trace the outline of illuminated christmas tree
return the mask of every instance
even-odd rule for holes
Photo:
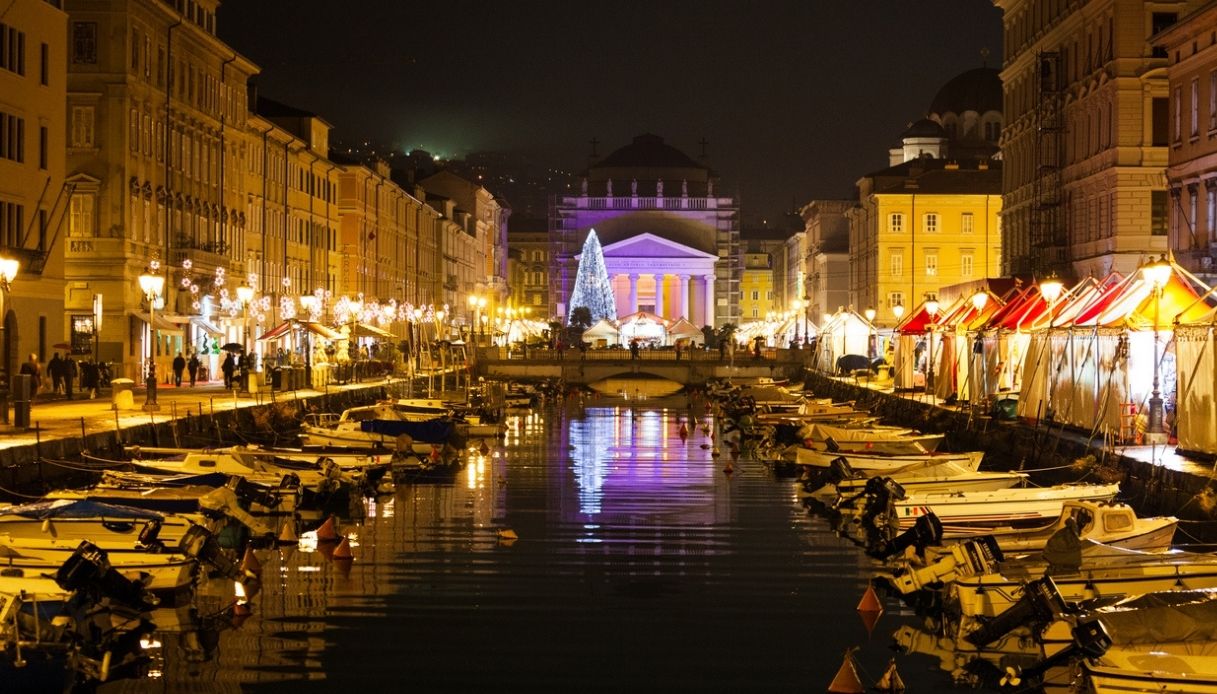
[[[576,278],[569,306],[572,310],[578,307],[586,307],[590,312],[593,323],[603,318],[614,320],[616,316],[614,292],[608,278],[602,249],[595,230],[591,229],[584,244],[578,267]]]

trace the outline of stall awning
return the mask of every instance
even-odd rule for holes
[[[198,327],[213,337],[218,337],[224,335],[223,331],[208,321],[200,317],[192,317],[190,322]]]
[[[290,332],[293,327],[293,321],[287,321],[280,324],[257,338],[257,341],[267,341],[277,339],[285,336]]]
[[[355,337],[370,337],[387,338],[391,339],[396,337],[391,333],[372,325],[364,323],[355,323]]]
[[[171,320],[167,320],[163,315],[159,313],[155,315],[154,327],[158,330],[175,331],[180,329],[180,325]],[[151,323],[149,313],[138,311],[131,311],[128,313],[145,323]]]
[[[313,334],[330,340],[341,339],[344,335],[320,323],[309,321],[300,321],[299,324],[306,330]]]

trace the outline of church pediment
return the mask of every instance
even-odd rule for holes
[[[701,260],[718,260],[717,256],[681,244],[650,233],[645,232],[602,247],[605,258],[655,258]]]

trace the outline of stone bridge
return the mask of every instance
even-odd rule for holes
[[[808,351],[764,349],[759,358],[750,353],[739,352],[721,358],[717,351],[682,351],[679,360],[673,350],[642,350],[636,359],[625,349],[589,350],[583,353],[569,349],[560,354],[552,350],[510,351],[506,348],[478,348],[475,370],[477,375],[494,379],[523,381],[560,378],[568,383],[586,385],[610,378],[659,377],[684,385],[701,385],[712,379],[770,377],[776,379],[800,377]]]

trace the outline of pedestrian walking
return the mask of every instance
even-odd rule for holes
[[[47,365],[47,370],[52,382],[53,393],[58,394],[63,393],[62,382],[63,378],[62,365],[62,361],[59,356],[58,352],[54,352],[52,358]]]
[[[37,354],[31,353],[28,361],[24,362],[19,369],[19,373],[23,375],[28,375],[32,377],[33,381],[30,394],[31,400],[35,397],[40,387],[42,375],[42,368],[38,360]]]
[[[638,360],[640,356],[640,347],[638,339],[635,338],[630,341],[629,349],[632,360]]]
[[[67,353],[60,366],[63,376],[65,396],[67,400],[73,400],[74,385],[79,373],[77,364],[72,357],[70,353]]]
[[[88,391],[90,399],[96,399],[98,390],[99,380],[99,372],[98,365],[91,360],[87,360],[81,363],[81,384],[83,389]]]
[[[187,369],[189,377],[190,387],[194,388],[196,382],[201,364],[197,352],[191,354],[191,356],[187,364]]]
[[[232,352],[228,352],[221,366],[221,369],[224,377],[225,389],[231,389],[233,384],[233,377],[236,366]]]
[[[678,363],[681,359],[681,344],[678,342],[674,344],[675,359]]]
[[[188,363],[180,351],[179,351],[173,361],[172,366],[175,387],[180,388],[183,380],[183,374]]]

